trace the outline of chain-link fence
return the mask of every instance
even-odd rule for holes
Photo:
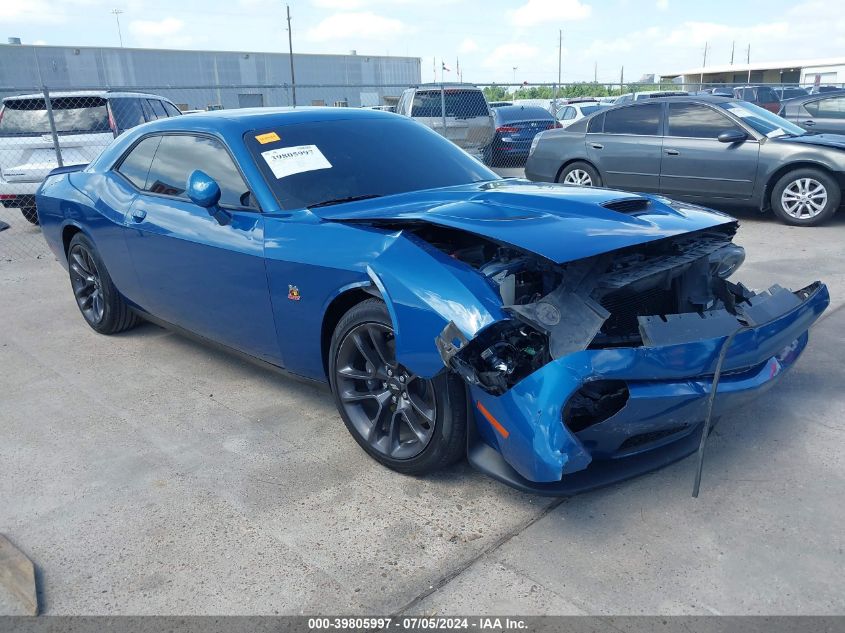
[[[543,130],[568,126],[603,107],[674,93],[706,93],[750,100],[770,109],[781,100],[838,88],[843,86],[754,85],[748,86],[697,83],[693,84],[493,84],[353,85],[345,84],[152,86],[100,89],[85,87],[72,91],[52,91],[48,88],[0,87],[0,96],[4,96],[0,124],[0,261],[50,256],[38,229],[34,193],[47,174],[57,167],[89,163],[121,132],[149,121],[199,111],[254,107],[324,106],[383,109],[416,119],[494,168],[519,168],[525,164],[533,138]],[[830,99],[839,98],[838,116],[845,117],[845,99],[833,94]]]

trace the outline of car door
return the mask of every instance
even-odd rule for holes
[[[799,106],[798,125],[810,131],[821,133],[828,133],[845,134],[845,96],[835,96],[811,101]]]
[[[259,210],[250,206],[251,194],[240,172],[222,142],[210,136],[179,133],[162,135],[142,188],[126,215],[126,242],[141,288],[142,306],[154,316],[215,341],[272,362],[280,362],[264,258],[264,220]],[[220,205],[230,221],[222,223],[203,208],[190,201],[185,192],[188,177],[197,168],[216,180],[222,192]]]
[[[605,186],[637,192],[657,192],[659,188],[660,168],[662,154],[661,119],[662,103],[642,103],[611,109],[603,114],[603,129],[599,132],[591,127],[586,139],[586,150],[588,158],[598,169]]]
[[[723,132],[736,131],[747,134],[733,119],[707,104],[683,102],[668,102],[666,133],[663,144],[663,156],[660,175],[660,192],[674,196],[704,198],[750,198],[753,192],[760,144],[748,134],[745,142],[723,143],[716,138]]]

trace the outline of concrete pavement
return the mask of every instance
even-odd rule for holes
[[[747,247],[748,261],[736,277],[757,288],[776,282],[797,288],[819,277],[829,283],[834,304],[812,334],[808,351],[778,388],[752,406],[724,417],[709,443],[701,498],[690,498],[694,463],[689,459],[654,474],[562,502],[518,493],[473,472],[465,463],[425,479],[402,477],[375,464],[349,437],[327,392],[284,379],[149,324],[113,338],[96,335],[80,318],[63,269],[48,257],[0,263],[0,531],[36,562],[43,613],[54,614],[447,613],[727,613],[843,613],[845,488],[845,398],[841,389],[845,323],[844,217],[818,229],[793,229],[747,211],[737,241]],[[0,613],[13,613],[16,605],[0,593]]]

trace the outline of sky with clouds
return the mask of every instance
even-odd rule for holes
[[[423,81],[432,80],[433,67],[443,59],[450,70],[445,79],[455,79],[455,66],[459,58],[464,80],[479,83],[520,81],[549,82],[557,80],[559,29],[563,29],[563,81],[591,80],[595,73],[600,81],[618,81],[623,64],[626,79],[638,79],[642,74],[668,72],[701,66],[705,42],[709,49],[707,65],[729,63],[733,41],[736,61],[743,61],[750,43],[752,62],[845,56],[845,12],[835,9],[836,2],[815,0],[794,1],[660,0],[295,0],[290,2],[295,52],[381,54],[422,57]],[[0,0],[0,37],[18,36],[26,43],[87,46],[118,46],[118,33],[112,9],[119,8],[125,46],[287,52],[284,0]]]

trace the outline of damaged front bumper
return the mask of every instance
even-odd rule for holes
[[[698,447],[706,414],[706,405],[722,344],[742,323],[718,311],[689,322],[643,325],[654,336],[641,347],[586,349],[553,360],[525,378],[501,395],[494,395],[477,385],[469,384],[473,412],[469,437],[468,456],[474,467],[499,480],[521,490],[550,495],[569,495],[647,472],[692,454]],[[817,282],[797,292],[773,291],[757,307],[750,326],[735,337],[726,355],[713,408],[713,418],[745,403],[773,384],[795,362],[807,344],[809,328],[830,303],[826,285]],[[567,404],[586,384],[596,381],[623,386],[627,398],[609,417],[573,430],[567,419]]]

